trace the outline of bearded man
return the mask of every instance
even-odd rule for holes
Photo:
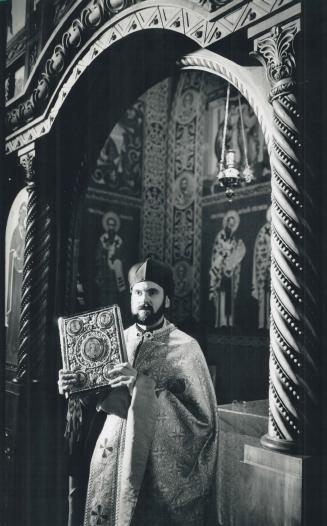
[[[217,415],[215,394],[203,353],[194,339],[178,329],[165,318],[164,312],[169,306],[173,291],[173,275],[170,266],[152,258],[131,267],[129,281],[131,293],[131,310],[136,322],[125,331],[128,362],[120,364],[113,369],[109,392],[103,400],[97,400],[93,411],[102,420],[91,424],[85,441],[88,445],[75,460],[75,466],[83,464],[84,460],[89,464],[87,490],[85,498],[73,478],[70,490],[70,525],[81,525],[81,510],[84,506],[84,525],[121,526],[206,526],[215,523],[216,508],[215,477],[217,450]],[[59,373],[59,390],[61,394],[69,390],[76,380],[75,375],[61,369]],[[91,449],[91,462],[87,461]]]

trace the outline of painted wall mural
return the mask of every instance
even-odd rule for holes
[[[215,328],[234,325],[235,308],[235,302],[239,287],[241,264],[246,252],[244,241],[236,236],[240,221],[240,215],[234,210],[229,210],[224,216],[222,221],[223,227],[216,236],[212,247],[211,264],[209,272],[210,279],[209,298],[214,304],[215,312],[215,319],[214,324]]]
[[[160,259],[164,258],[165,219],[167,198],[166,193],[167,140],[168,136],[168,123],[171,88],[171,79],[166,79],[148,90],[145,95],[144,139],[143,152],[143,186],[142,190],[143,200],[142,246],[141,251],[142,259],[151,254],[156,254]]]
[[[141,197],[142,183],[143,151],[144,101],[138,100],[135,104],[128,109],[117,124],[113,128],[100,152],[95,169],[92,174],[92,185],[116,193]]]
[[[232,204],[227,201],[223,202],[208,201],[204,202],[202,222],[204,226],[202,240],[202,309],[203,321],[209,332],[223,331],[232,327],[235,334],[254,334],[260,329],[267,329],[269,325],[270,277],[270,193],[255,195],[251,196],[239,199],[234,199]]]
[[[102,225],[105,232],[100,235],[96,254],[96,273],[95,280],[101,290],[106,289],[109,285],[112,302],[118,303],[120,293],[126,291],[127,286],[122,262],[124,249],[124,243],[122,238],[119,234],[121,223],[119,216],[115,212],[109,211],[102,215]]]
[[[267,328],[268,330],[270,322],[270,275],[271,253],[271,205],[267,211],[265,224],[261,227],[256,237],[254,248],[253,261],[252,284],[252,295],[258,302],[258,329]]]
[[[99,200],[99,194],[93,194],[89,191],[87,197],[87,206],[83,222],[80,243],[79,284],[83,286],[86,310],[92,308],[98,308],[114,304],[119,304],[121,308],[124,322],[130,321],[129,308],[130,295],[127,276],[129,268],[139,258],[140,230],[140,206],[136,203],[126,202],[122,204],[111,196],[104,193]]]
[[[91,175],[85,210],[86,217],[81,242],[86,252],[79,273],[79,285],[83,287],[86,308],[120,303],[127,319],[129,310],[128,268],[136,261],[152,253],[169,262],[173,268],[175,284],[175,295],[169,317],[183,327],[206,324],[209,332],[223,331],[226,327],[241,332],[266,330],[269,322],[270,280],[270,225],[269,221],[270,191],[270,172],[266,149],[260,127],[247,102],[241,98],[241,108],[245,129],[248,157],[256,177],[255,183],[235,191],[233,203],[229,203],[223,191],[213,189],[218,154],[221,144],[221,126],[223,122],[226,87],[226,81],[202,72],[188,71],[179,74],[178,78],[165,80],[149,89],[126,112],[108,135]],[[228,126],[228,146],[235,149],[241,167],[244,162],[238,93],[234,92]]]
[[[167,197],[166,258],[173,268],[177,293],[172,303],[172,319],[177,322],[192,325],[193,321],[199,319],[200,246],[199,241],[201,234],[201,209],[200,200],[203,159],[202,153],[203,137],[203,118],[205,105],[204,84],[204,75],[196,72],[187,72],[180,74],[173,100],[170,119],[168,153],[168,168],[167,179],[168,184]]]
[[[19,344],[19,332],[21,305],[21,299],[23,272],[25,242],[27,213],[27,206],[28,198],[27,191],[24,187],[17,195],[13,203],[9,214],[6,228],[5,255],[5,314],[6,336],[6,361],[13,365],[17,364],[17,355]]]
[[[92,171],[86,196],[80,245],[80,256],[78,276],[78,288],[83,291],[83,310],[111,305],[116,303],[120,305],[125,326],[130,322],[130,311],[129,306],[130,296],[127,276],[130,266],[140,258],[141,231],[140,220],[140,213],[142,205],[143,178],[144,122],[145,104],[143,98],[139,98],[124,114],[111,131],[99,153],[94,170]]]

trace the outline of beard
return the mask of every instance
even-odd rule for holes
[[[155,313],[150,305],[143,305],[137,308],[137,313],[133,315],[134,321],[142,325],[149,326],[155,325],[161,318],[164,313],[165,309],[165,298],[158,310]]]

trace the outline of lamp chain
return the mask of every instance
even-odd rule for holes
[[[226,136],[227,130],[228,114],[229,110],[230,90],[230,84],[228,83],[226,98],[225,113],[225,117],[223,133],[222,147],[221,156],[221,164],[224,164],[225,154],[225,150]]]
[[[238,93],[239,109],[241,124],[242,136],[244,152],[245,160],[245,167],[249,169],[248,158],[247,146],[246,142],[244,125],[242,109],[240,95],[240,93]]]

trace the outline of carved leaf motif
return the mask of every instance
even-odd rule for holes
[[[293,52],[292,45],[294,37],[297,32],[297,28],[296,25],[282,29],[282,28],[278,26],[272,29],[271,36],[263,41],[258,43],[258,52],[257,57],[260,62],[267,67],[267,73],[268,77],[273,84],[278,81],[292,77],[293,72],[295,65],[294,53]]]
[[[289,50],[290,47],[297,32],[296,26],[293,26],[287,30],[280,33],[280,38],[277,39],[277,42],[278,54],[282,59],[289,56],[290,55]]]
[[[26,179],[26,181],[30,181],[33,177],[35,172],[34,171],[34,166],[35,152],[31,151],[26,154],[20,157],[20,163],[23,168],[24,168]]]

